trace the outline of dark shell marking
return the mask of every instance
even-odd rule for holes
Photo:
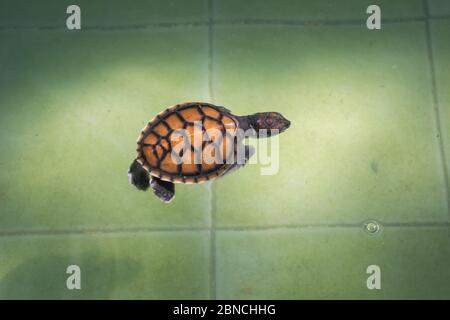
[[[230,165],[225,163],[227,158],[235,155],[237,141],[234,136],[239,124],[235,117],[225,109],[211,104],[197,102],[199,103],[188,103],[175,105],[161,112],[144,127],[137,141],[137,161],[152,175],[166,181],[182,183],[201,183],[215,178],[223,174]],[[201,145],[194,145],[190,141],[170,139],[176,129],[186,129],[190,136],[193,137],[195,121],[201,121],[201,130],[202,134]],[[181,160],[181,164],[176,164],[171,157],[172,150],[179,143],[184,143],[191,151],[189,159],[189,152],[184,156],[182,152],[178,155]],[[223,163],[214,163],[210,164],[203,162],[206,150],[213,151],[214,144],[221,154],[215,155],[223,159]],[[208,129],[218,129],[222,133],[216,137],[208,137],[207,141],[202,140]],[[194,163],[193,159],[200,159],[199,163]]]

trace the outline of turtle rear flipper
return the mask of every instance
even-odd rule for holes
[[[149,173],[144,169],[140,163],[135,160],[134,160],[130,167],[128,171],[128,176],[130,184],[134,185],[137,189],[144,191],[148,189],[150,185],[150,180]]]
[[[161,200],[167,203],[174,199],[175,193],[175,187],[173,183],[171,182],[165,181],[153,176],[152,176],[151,180],[151,184],[150,184],[153,190],[155,195]]]

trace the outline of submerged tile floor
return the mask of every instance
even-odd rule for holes
[[[124,8],[119,1],[80,2],[85,29],[74,32],[65,31],[65,7],[70,3],[45,1],[38,7],[30,7],[23,1],[0,2],[0,248],[0,298],[89,298],[186,299],[275,298],[279,299],[338,298],[450,298],[450,259],[449,212],[450,99],[446,90],[450,82],[449,49],[450,12],[446,1],[378,1],[385,19],[380,31],[368,31],[365,26],[365,8],[374,1],[346,0],[338,7],[335,1],[248,1],[198,0],[190,1],[140,1]],[[280,137],[280,171],[274,176],[260,176],[260,165],[252,165],[215,183],[196,186],[177,185],[177,198],[169,205],[162,204],[150,193],[137,192],[127,184],[126,169],[134,155],[134,143],[139,130],[155,113],[176,102],[202,100],[230,107],[238,115],[270,110],[282,112],[294,125]],[[65,285],[67,265],[78,264],[82,271],[82,290],[68,291]],[[382,290],[366,289],[366,267],[378,264],[382,273]],[[374,235],[364,231],[364,221],[377,220],[382,229]]]

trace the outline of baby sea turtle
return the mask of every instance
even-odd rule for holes
[[[243,137],[248,136],[258,137],[273,135],[284,131],[290,126],[290,122],[277,112],[266,112],[245,116],[236,116],[224,107],[202,102],[191,102],[175,105],[161,112],[144,127],[137,141],[137,156],[131,165],[128,172],[130,183],[140,190],[146,190],[151,186],[156,196],[164,202],[170,202],[175,196],[174,183],[202,183],[225,175],[243,166],[254,153],[254,149],[250,146],[243,144]],[[241,158],[239,160],[239,150],[243,150]]]

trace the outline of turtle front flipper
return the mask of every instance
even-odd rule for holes
[[[143,168],[141,164],[134,160],[130,167],[128,171],[128,175],[130,184],[134,185],[137,189],[144,191],[147,190],[150,185],[150,180],[149,173]]]
[[[223,172],[222,176],[227,175],[246,165],[246,164],[251,157],[255,154],[255,149],[253,146],[249,145],[245,145],[244,148],[245,146],[244,162],[242,163],[238,163],[235,158],[235,162],[237,162],[232,164]]]
[[[174,199],[175,193],[175,187],[173,183],[171,182],[165,181],[153,176],[151,178],[151,184],[150,184],[153,190],[155,195],[161,200],[167,203]]]

